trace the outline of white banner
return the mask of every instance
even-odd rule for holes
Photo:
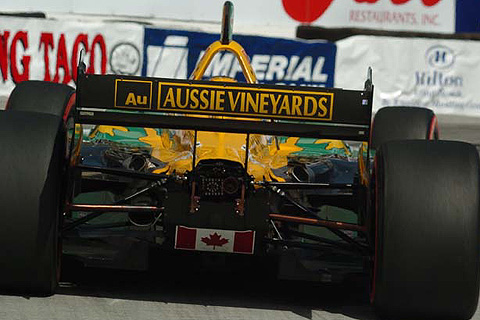
[[[328,27],[353,27],[375,29],[410,31],[437,32],[455,33],[455,1],[451,0],[325,0],[317,2],[325,4],[322,6],[318,5],[317,14],[321,15],[312,24]],[[298,0],[284,0],[283,3],[294,2]]]
[[[25,80],[41,80],[58,82],[73,85],[76,78],[76,68],[78,63],[80,50],[84,49],[86,53],[84,60],[89,72],[100,74],[111,73],[135,75],[140,75],[142,66],[144,29],[142,25],[126,23],[91,23],[47,20],[43,19],[19,18],[2,17],[2,21],[0,25],[0,96],[9,95],[15,84]]]
[[[455,33],[455,16],[456,0],[260,0],[242,0],[235,2],[235,32],[256,35],[294,37],[296,28],[301,22],[326,27],[353,27],[392,30],[401,30]],[[220,22],[224,0],[187,0],[165,1],[138,0],[133,3],[114,0],[103,0],[100,7],[96,0],[38,0],[29,2],[14,0],[2,0],[2,10],[15,11],[35,10],[45,12],[52,15],[59,16],[63,13],[103,15],[108,16],[114,15],[137,16],[141,19],[150,18],[202,22]]]
[[[356,89],[362,89],[368,66],[373,68],[373,82],[375,87],[374,110],[384,106],[419,106],[432,108],[438,113],[453,113],[480,116],[480,93],[479,86],[480,64],[480,42],[470,41],[411,38],[401,38],[362,36],[355,36],[338,42],[335,75],[335,86]]]

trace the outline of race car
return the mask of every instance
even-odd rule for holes
[[[371,277],[370,300],[381,317],[463,319],[471,319],[477,307],[479,283],[479,158],[475,147],[467,143],[438,140],[437,119],[431,110],[412,107],[392,107],[380,109],[372,122],[373,83],[370,69],[363,90],[280,86],[258,84],[247,55],[240,44],[232,40],[231,28],[233,5],[227,1],[224,7],[221,39],[208,48],[189,80],[128,76],[87,74],[84,62],[79,62],[77,87],[39,81],[25,81],[17,85],[0,115],[0,139],[3,152],[0,158],[0,202],[2,222],[0,226],[0,290],[10,293],[36,295],[53,294],[58,283],[61,257],[69,254],[88,266],[133,269],[147,269],[150,246],[215,255],[247,255],[278,258],[279,267],[274,270],[280,278],[330,282],[348,279],[348,275],[362,273]],[[216,52],[231,51],[240,63],[247,83],[238,83],[228,78],[203,79],[203,75]]]

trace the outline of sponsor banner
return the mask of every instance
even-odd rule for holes
[[[419,106],[431,108],[438,113],[452,113],[474,115],[480,115],[480,92],[478,88],[478,76],[480,72],[480,42],[470,41],[412,38],[399,38],[364,36],[356,36],[337,42],[337,62],[335,80],[335,87],[361,88],[363,84],[362,77],[370,65],[373,70],[373,81],[375,85],[374,104],[374,110],[384,106]]]
[[[175,249],[203,251],[220,252],[233,253],[254,254],[255,232],[251,230],[245,231],[221,230],[212,229],[192,228],[181,226],[176,226]]]
[[[326,0],[322,1],[304,0],[282,0],[285,11],[292,19],[304,23],[326,27],[353,27],[374,29],[410,31],[439,32],[455,33],[455,1],[449,0]]]
[[[137,24],[117,23],[94,23],[59,21],[40,19],[2,17],[2,26],[0,30],[0,95],[9,95],[15,84],[25,80],[45,80],[73,85],[76,78],[77,66],[81,49],[85,51],[84,60],[87,66],[87,72],[100,74],[111,73],[133,75],[139,75],[141,70],[143,55],[143,27]]]
[[[335,63],[336,44],[321,42],[309,42],[263,37],[234,35],[234,40],[241,44],[250,58],[252,66],[260,83],[332,87]],[[144,64],[141,75],[155,77],[185,79],[189,77],[207,47],[213,42],[219,39],[218,34],[156,29],[145,28]],[[245,82],[240,65],[232,53],[226,52],[220,52],[215,56],[204,74],[205,80],[214,76],[224,76],[234,78],[240,81]]]
[[[243,0],[235,2],[235,29],[254,34],[271,36],[273,34],[293,37],[295,27],[300,23],[308,23],[325,27],[354,27],[393,30],[401,30],[455,33],[455,4],[465,1],[473,1],[478,8],[478,0],[260,0]],[[28,9],[50,13],[56,13],[61,12],[62,8],[68,8],[69,13],[104,15],[117,15],[162,18],[177,20],[204,22],[219,21],[221,16],[223,0],[188,0],[166,1],[136,0],[134,5],[129,2],[121,2],[114,0],[104,0],[100,7],[96,1],[64,0],[38,0],[28,3]],[[2,0],[2,10],[22,11],[26,10],[26,3],[18,0]],[[463,18],[457,15],[458,20]]]

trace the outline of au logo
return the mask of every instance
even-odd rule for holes
[[[128,94],[125,102],[125,106],[129,106],[129,105],[133,106],[142,105],[147,105],[147,96],[139,96],[141,95],[136,96],[135,93],[131,92],[129,93]]]
[[[125,108],[150,110],[151,108],[152,85],[152,81],[135,80],[116,79],[115,84],[115,99],[114,106],[117,108]]]

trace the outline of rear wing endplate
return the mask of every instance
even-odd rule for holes
[[[131,76],[80,74],[78,75],[77,92],[77,106],[76,121],[80,123],[179,129],[185,129],[239,133],[256,133],[263,134],[365,141],[369,140],[373,93],[373,88],[370,72],[363,91],[310,87],[286,86],[209,81],[181,80]]]

